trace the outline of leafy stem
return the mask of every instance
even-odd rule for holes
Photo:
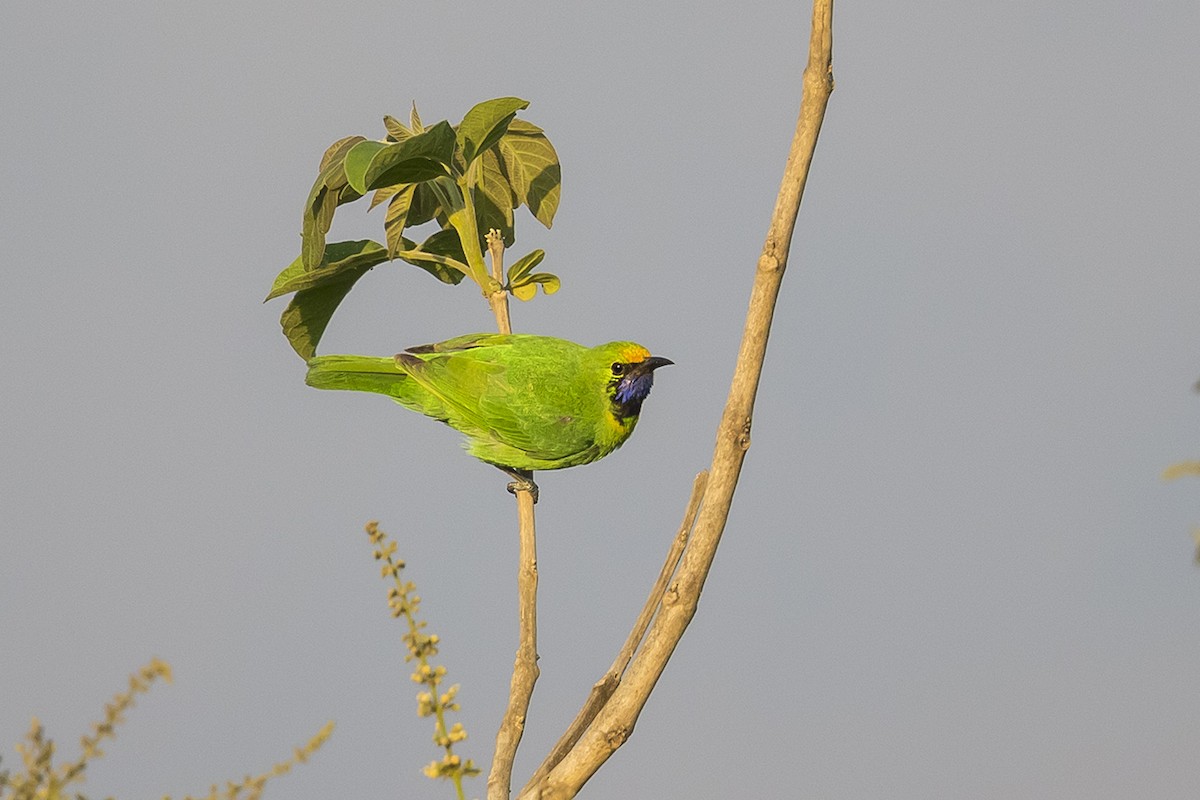
[[[515,116],[529,104],[518,97],[500,97],[474,105],[456,127],[444,120],[425,127],[414,108],[407,126],[394,117],[385,115],[386,138],[378,140],[349,135],[327,148],[303,211],[301,255],[278,276],[268,298],[294,294],[281,319],[283,331],[296,353],[306,360],[312,358],[335,310],[361,277],[378,265],[396,259],[416,266],[449,285],[470,277],[494,309],[496,293],[510,292],[522,300],[532,299],[539,284],[547,295],[557,290],[560,279],[548,273],[523,273],[518,281],[489,273],[484,255],[484,231],[497,230],[509,246],[515,241],[513,210],[524,204],[540,223],[550,228],[559,203],[561,172],[556,152],[540,128]],[[325,243],[336,208],[371,194],[370,206],[387,203],[384,227],[386,245],[367,241]],[[434,222],[441,228],[418,244],[405,237],[405,231]]]

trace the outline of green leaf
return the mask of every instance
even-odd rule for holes
[[[445,229],[435,233],[419,246],[407,239],[402,239],[404,249],[396,253],[396,257],[425,270],[442,282],[454,285],[459,284],[469,272],[460,238],[454,229]]]
[[[355,279],[340,282],[298,292],[281,315],[280,323],[284,334],[297,354],[306,361],[315,355],[317,346],[336,308],[353,286]]]
[[[504,173],[499,157],[494,148],[485,152],[478,162],[478,183],[475,194],[476,214],[480,231],[486,231],[494,228],[501,231],[506,247],[510,247],[515,242],[513,208],[517,206],[508,178]]]
[[[413,101],[410,116],[410,126],[413,133],[420,133],[424,131],[424,128],[416,106],[415,101]]]
[[[436,232],[430,236],[420,245],[420,249],[426,252],[447,256],[461,262],[466,261],[462,244],[457,232],[452,229],[445,229]]]
[[[547,295],[555,294],[561,287],[561,281],[556,275],[548,273],[537,273],[530,276],[530,281],[541,285],[544,293]]]
[[[389,256],[395,258],[395,253],[404,248],[402,244],[402,235],[407,223],[415,192],[418,184],[404,184],[395,192],[388,206],[385,218],[384,227]]]
[[[537,288],[535,284],[523,284],[519,286],[513,286],[510,291],[517,298],[525,302],[531,300],[536,296]]]
[[[278,275],[264,302],[285,294],[304,290],[344,280],[347,274],[354,272],[359,276],[375,266],[388,260],[387,251],[379,244],[370,240],[330,243],[325,250],[325,257],[317,269],[305,269],[302,257],[298,257]]]
[[[537,286],[541,285],[545,295],[555,294],[561,287],[560,279],[555,275],[548,273],[535,273],[515,281],[510,280],[510,292],[522,301],[530,301],[536,294]]]
[[[448,174],[453,160],[455,141],[454,131],[447,121],[441,121],[424,132],[413,136],[404,141],[385,145],[374,154],[363,176],[363,187],[369,190],[400,183],[416,183],[433,179]]]
[[[428,183],[416,184],[411,205],[408,212],[407,227],[413,227],[423,224],[435,218],[441,211],[440,202]]]
[[[550,228],[559,204],[561,185],[561,169],[556,152],[540,128],[523,120],[513,119],[499,144],[501,159],[517,200],[528,207],[533,214],[545,227]]]
[[[360,136],[350,136],[337,141],[327,149],[322,158],[318,176],[309,195],[302,222],[302,262],[305,268],[312,269],[321,263],[325,247],[325,237],[330,227],[335,209],[338,205],[358,199],[361,195],[350,188],[345,178],[344,161],[347,153],[357,144],[366,140]]]
[[[510,285],[515,285],[522,282],[531,271],[536,266],[545,258],[545,252],[541,249],[536,249],[517,260],[508,270],[508,281]]]
[[[529,103],[521,98],[511,97],[502,97],[482,102],[474,106],[464,117],[458,128],[457,140],[462,152],[466,167],[468,166],[481,154],[493,146],[506,132],[517,111],[527,108]]]
[[[327,148],[322,157],[318,170],[319,172],[324,170],[332,164],[344,159],[345,153],[359,141],[363,141],[365,137],[353,135],[342,138],[335,142]]]
[[[372,265],[341,272],[337,277],[323,284],[298,291],[282,314],[280,321],[283,333],[297,354],[306,361],[315,355],[317,346],[334,312],[356,281],[370,269]],[[331,245],[330,250],[337,246]]]
[[[415,132],[395,118],[389,115],[385,115],[383,119],[389,140],[393,142],[398,142],[403,141],[411,137]]]
[[[368,211],[372,210],[377,206],[392,199],[396,193],[403,189],[405,185],[394,185],[392,186],[384,187],[373,192],[370,201]]]
[[[454,262],[446,257],[423,252],[419,250],[406,250],[398,253],[398,257],[406,262],[423,269],[443,283],[454,285],[460,284],[465,276],[466,265]]]
[[[389,147],[389,143],[369,140],[364,140],[353,146],[347,153],[344,160],[345,173],[348,184],[361,195],[367,192],[365,177],[366,172],[372,160],[380,151]]]

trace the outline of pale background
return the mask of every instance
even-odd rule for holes
[[[361,524],[374,517],[399,540],[464,707],[465,754],[487,766],[515,652],[515,525],[503,477],[460,453],[455,434],[374,396],[313,392],[277,327],[284,300],[260,305],[274,275],[298,254],[301,208],[324,147],[348,133],[382,136],[383,113],[457,121],[475,101],[511,93],[533,101],[524,117],[546,128],[564,163],[563,209],[549,234],[522,211],[516,255],[541,245],[563,291],[514,309],[515,328],[593,343],[629,337],[669,357],[632,442],[601,464],[539,477],[542,671],[516,773],[527,776],[619,647],[674,531],[693,474],[706,465],[733,362],[751,277],[798,107],[809,11],[803,3],[38,3],[9,0],[0,11],[0,234],[4,261],[0,294],[0,738],[5,766],[35,713],[72,758],[76,740],[129,672],[156,654],[173,664],[177,682],[142,699],[83,787],[89,796],[178,797],[270,766],[332,717],[338,730],[311,764],[268,787],[268,798],[450,797],[418,773],[434,750]],[[770,346],[743,483],[697,615],[628,743],[584,790],[584,798],[1192,798],[1200,791],[1200,581],[1189,532],[1200,520],[1200,482],[1161,483],[1165,465],[1200,455],[1200,312],[1199,4],[1180,2],[840,3],[835,17],[835,91],[816,156]],[[367,275],[334,319],[322,351],[383,354],[494,324],[470,286],[448,289],[401,263]],[[361,204],[341,210],[331,239],[381,237],[382,211],[364,217]]]

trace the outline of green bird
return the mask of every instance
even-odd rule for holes
[[[307,384],[316,388],[364,391],[385,394],[403,406],[443,422],[465,435],[464,447],[472,456],[498,467],[514,478],[509,491],[536,490],[531,471],[560,469],[590,463],[604,457],[622,445],[635,430],[643,402],[650,393],[656,368],[674,363],[668,359],[652,356],[644,346],[624,340],[590,348],[562,339],[536,335],[470,334],[435,344],[412,347],[393,357],[341,355],[317,356],[308,362]]]

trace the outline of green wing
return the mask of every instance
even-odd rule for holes
[[[596,420],[592,393],[580,384],[579,362],[585,349],[573,343],[541,336],[496,334],[459,337],[436,345],[413,348],[396,358],[414,382],[445,405],[449,424],[472,437],[468,449],[480,459],[522,468],[545,469],[562,460],[577,464],[594,457]]]

